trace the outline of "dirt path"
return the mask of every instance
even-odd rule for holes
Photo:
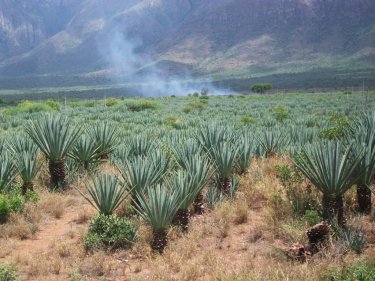
[[[36,237],[31,239],[24,240],[20,240],[16,245],[16,250],[18,255],[26,254],[31,255],[43,252],[53,243],[64,238],[69,230],[73,229],[73,225],[77,223],[73,222],[76,218],[76,210],[68,211],[66,210],[65,214],[59,219],[53,219],[39,226],[40,231],[36,233]]]
[[[23,240],[13,239],[8,239],[12,246],[12,250],[9,254],[2,258],[0,258],[0,261],[6,261],[11,262],[15,259],[23,258],[29,256],[33,256],[41,253],[45,253],[53,243],[60,241],[64,241],[68,240],[73,243],[80,238],[76,234],[79,229],[85,227],[85,224],[78,224],[77,219],[79,211],[83,208],[90,208],[87,204],[66,208],[65,209],[63,215],[59,218],[50,217],[45,221],[38,225],[38,229],[39,229],[33,238]]]

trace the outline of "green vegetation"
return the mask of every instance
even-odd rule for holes
[[[190,113],[192,111],[196,111],[201,112],[204,108],[204,104],[201,102],[191,102],[187,104],[181,109],[182,111],[182,112],[186,113]]]
[[[288,118],[288,110],[285,106],[281,105],[277,105],[274,109],[274,115],[276,120],[280,122],[281,122]]]
[[[137,112],[147,110],[156,110],[161,108],[161,104],[157,102],[150,100],[127,100],[125,103],[126,106],[129,111]]]
[[[74,127],[69,120],[62,116],[48,114],[37,120],[29,122],[26,127],[26,132],[44,154],[49,161],[49,169],[51,178],[50,182],[52,187],[64,186],[65,176],[65,159],[72,148],[75,144],[80,134],[81,130],[79,127]]]
[[[263,94],[272,89],[272,85],[269,83],[266,83],[262,84],[256,84],[254,85],[250,88],[252,92],[256,93]]]
[[[14,265],[8,264],[0,263],[0,281],[18,281],[20,280],[18,274],[16,267]]]
[[[10,213],[19,211],[23,209],[25,200],[22,196],[16,193],[10,194],[0,194],[0,223],[5,223],[7,220]]]
[[[375,260],[371,260],[373,261],[365,262],[360,262],[344,268],[340,271],[332,273],[327,273],[323,275],[322,280],[329,281],[370,281],[375,279]]]
[[[111,107],[116,105],[118,104],[118,100],[114,98],[109,98],[105,100],[105,104],[107,107]]]
[[[324,139],[331,139],[329,140],[336,139],[342,139],[345,135],[346,130],[348,130],[350,126],[349,120],[345,116],[341,116],[336,114],[332,114],[329,118],[330,127],[325,129],[320,132],[320,137]]]
[[[356,171],[364,154],[357,155],[351,159],[350,154],[353,149],[352,144],[346,148],[341,142],[324,142],[309,146],[303,150],[302,155],[297,156],[295,162],[300,171],[323,193],[322,205],[323,209],[323,219],[332,221],[337,218],[338,225],[345,226],[343,199],[343,195],[347,190],[353,186],[364,171],[360,171],[359,175]]]
[[[90,167],[94,166],[99,163],[100,163],[100,155],[99,151],[100,149],[99,144],[97,144],[95,140],[84,134],[78,140],[68,155],[86,170],[90,170]]]
[[[136,241],[137,235],[136,231],[132,225],[131,221],[126,218],[119,217],[115,215],[108,215],[100,214],[91,220],[88,232],[85,238],[85,245],[87,249],[94,250],[98,250],[105,249],[112,250],[120,248],[128,248],[132,246]]]
[[[14,166],[10,158],[7,153],[4,153],[0,155],[0,192],[1,192],[8,188],[15,176],[15,171]]]
[[[103,174],[93,178],[93,183],[87,187],[89,195],[89,197],[80,191],[81,195],[96,209],[98,210],[100,214],[109,215],[113,214],[113,213],[126,198],[125,193],[126,189],[122,185],[119,179],[114,175]]]
[[[181,256],[183,262],[192,259],[191,252],[201,256],[195,262],[200,265],[206,254],[198,252],[200,248],[224,255],[232,248],[221,247],[220,243],[240,243],[243,229],[247,229],[245,239],[251,240],[243,253],[257,249],[270,262],[287,267],[293,274],[281,272],[294,280],[309,274],[297,270],[297,264],[284,262],[285,258],[263,250],[252,244],[260,239],[280,251],[296,242],[306,242],[306,229],[320,224],[323,220],[331,223],[330,243],[321,255],[335,255],[335,261],[350,252],[347,257],[366,258],[373,249],[371,234],[373,223],[371,212],[371,190],[375,175],[374,130],[374,116],[375,95],[370,95],[366,101],[371,110],[358,114],[364,109],[362,96],[354,94],[346,96],[342,103],[342,93],[313,94],[251,95],[210,96],[202,111],[194,109],[183,113],[182,108],[193,101],[202,104],[200,97],[166,97],[155,99],[118,100],[115,106],[104,106],[103,100],[94,102],[92,107],[87,105],[87,101],[64,101],[64,110],[59,114],[35,112],[1,116],[0,131],[0,218],[4,235],[15,236],[25,239],[32,236],[44,222],[34,221],[45,214],[61,218],[63,205],[70,212],[76,212],[77,204],[82,205],[75,192],[69,192],[68,187],[75,187],[97,212],[84,239],[77,242],[77,251],[69,250],[79,264],[103,264],[102,259],[120,258],[124,255],[133,255],[133,251],[142,253],[142,258],[146,256],[150,268],[155,268],[154,262],[167,262],[169,268],[176,253],[188,253]],[[135,101],[138,105],[149,101],[159,105],[156,109],[128,110],[127,103]],[[48,173],[53,184],[57,179],[67,182],[66,190],[47,190]],[[321,131],[340,126],[341,133],[329,140],[322,138]],[[323,257],[312,252],[318,264],[306,270],[317,277]],[[77,221],[85,228],[91,214],[82,211],[77,214]],[[54,256],[70,265],[74,261],[65,255],[65,248],[61,257],[59,253]],[[85,257],[79,253],[79,245],[81,250],[90,250]],[[151,251],[165,254],[154,259]],[[220,246],[205,245],[214,241]],[[135,256],[141,267],[144,261]],[[49,196],[55,198],[51,203],[46,200]],[[268,275],[269,280],[282,278]],[[256,273],[266,269],[250,269]],[[121,247],[121,252],[110,252]],[[175,273],[179,279],[182,273]]]
[[[169,189],[160,185],[148,187],[147,190],[137,192],[137,197],[139,204],[137,204],[136,209],[139,214],[144,220],[150,224],[153,230],[153,237],[151,243],[152,249],[160,253],[162,253],[168,242],[167,233],[167,228],[171,223],[183,202],[184,198],[181,196],[179,191],[175,189]]]
[[[91,138],[94,142],[98,149],[97,153],[98,153],[100,158],[103,159],[108,159],[109,154],[113,152],[113,151],[117,145],[117,142],[118,134],[114,125],[108,122],[103,122],[105,123],[98,123],[91,127],[88,131],[88,133]]]
[[[51,100],[49,100],[45,102],[39,102],[31,101],[25,100],[27,101],[23,101],[20,103],[15,107],[9,108],[4,111],[5,114],[11,115],[15,115],[19,113],[30,113],[45,112],[49,112],[58,111],[60,108],[59,103],[55,101]]]

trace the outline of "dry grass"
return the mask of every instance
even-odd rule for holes
[[[110,273],[113,267],[113,262],[111,258],[108,258],[106,254],[102,252],[97,252],[83,260],[79,267],[82,274],[89,277],[100,277]]]
[[[93,210],[85,207],[81,208],[83,209],[80,209],[75,220],[76,223],[80,224],[84,224],[88,222],[93,216]]]
[[[152,254],[149,244],[151,240],[151,228],[142,222],[134,220],[138,228],[138,240],[132,249],[122,251],[86,253],[83,244],[83,239],[89,220],[95,212],[87,205],[82,206],[83,201],[75,190],[62,194],[51,194],[45,191],[40,192],[40,203],[28,206],[27,214],[18,214],[11,218],[11,223],[0,226],[7,234],[1,234],[0,245],[0,257],[17,264],[24,280],[176,280],[180,281],[201,280],[219,280],[226,281],[239,280],[319,280],[323,273],[341,268],[359,260],[365,260],[375,256],[375,222],[370,216],[357,218],[354,223],[365,226],[368,246],[362,255],[358,256],[349,252],[338,244],[330,244],[307,263],[291,262],[286,255],[286,250],[295,242],[307,242],[305,233],[307,226],[303,220],[294,218],[281,187],[276,177],[275,164],[289,164],[288,159],[284,158],[256,159],[247,173],[241,178],[239,192],[234,200],[225,200],[217,205],[214,211],[208,212],[202,216],[192,216],[187,234],[182,233],[176,228],[170,228],[169,233],[169,243],[163,255]],[[4,238],[11,237],[33,236],[27,230],[23,231],[21,227],[33,224],[42,228],[46,219],[52,225],[65,221],[63,232],[41,251],[36,254],[29,255],[13,250],[21,241]],[[63,207],[51,206],[57,204]]]
[[[52,193],[50,194],[44,194],[39,203],[39,207],[46,213],[52,215],[55,219],[60,219],[64,213],[66,200],[63,194]]]

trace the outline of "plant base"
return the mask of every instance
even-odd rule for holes
[[[33,191],[33,183],[31,182],[27,182],[29,183],[23,183],[22,188],[21,186],[22,191],[22,195],[25,195],[28,189],[29,190]]]
[[[153,237],[151,242],[151,246],[152,250],[161,254],[163,253],[165,247],[166,247],[168,240],[167,234],[166,230],[159,230],[157,231],[153,231]]]
[[[184,210],[180,209],[181,210],[178,210],[172,222],[172,224],[176,225],[180,227],[182,227],[181,228],[183,232],[187,232],[188,228],[189,218],[189,212],[188,210]]]
[[[199,193],[195,199],[193,203],[194,213],[195,214],[202,215],[204,212],[204,199],[202,193]]]
[[[367,186],[363,185],[358,185],[357,188],[357,194],[358,210],[360,213],[369,214],[371,213],[372,207],[371,197],[372,195],[371,191]]]
[[[307,247],[308,251],[314,254],[318,252],[321,245],[323,245],[328,239],[330,231],[330,226],[326,223],[325,222],[315,225],[307,230],[307,234],[309,241],[309,243]]]
[[[49,163],[49,167],[50,177],[51,175],[50,183],[52,188],[60,187],[64,187],[65,183],[65,175],[66,177],[65,168],[65,161],[61,160],[62,161],[51,161],[50,159]]]

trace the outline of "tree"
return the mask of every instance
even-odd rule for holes
[[[207,96],[209,92],[209,89],[207,87],[203,87],[201,90],[201,95],[203,96]]]
[[[258,93],[263,94],[267,91],[272,89],[272,85],[270,83],[266,83],[264,84],[256,84],[251,87],[251,91],[254,92]]]

